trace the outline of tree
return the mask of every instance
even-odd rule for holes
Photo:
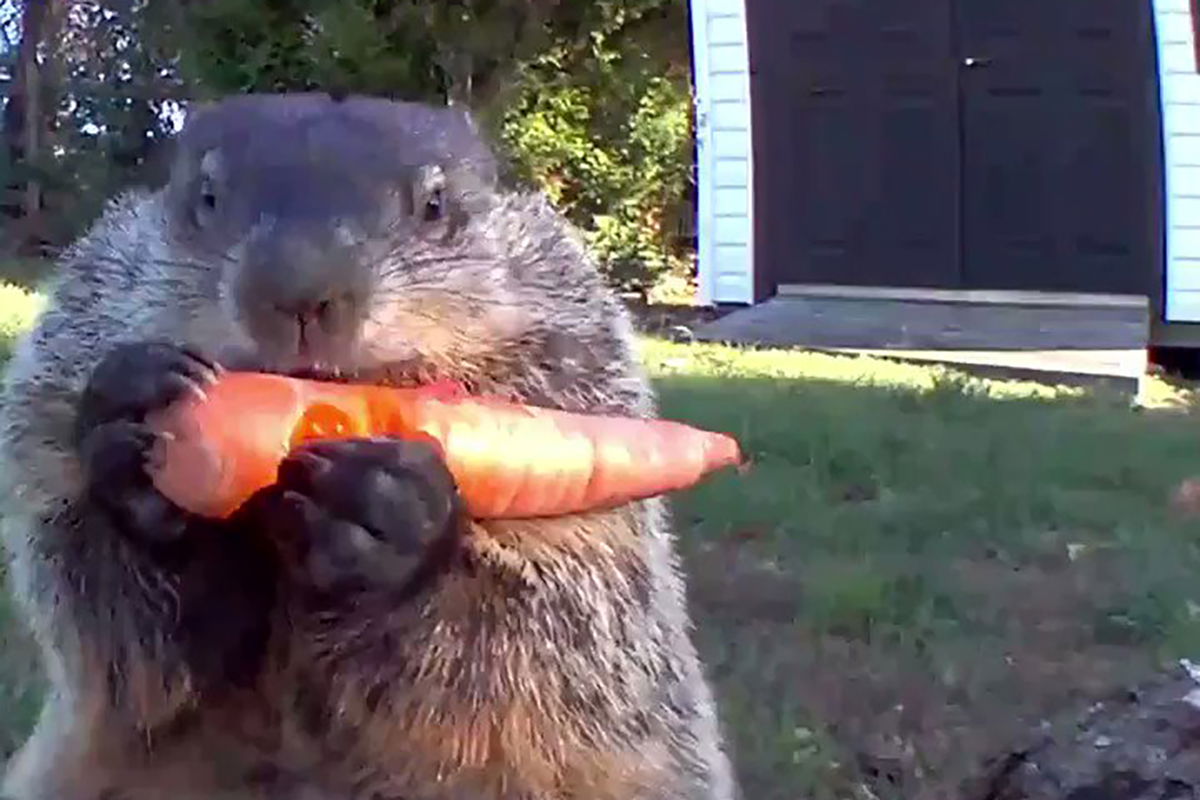
[[[355,92],[469,106],[505,152],[512,177],[541,185],[592,239],[611,278],[631,289],[683,261],[685,250],[672,237],[673,220],[690,212],[690,84],[686,0],[330,0],[29,0],[22,10],[65,8],[51,37],[34,21],[19,50],[36,49],[41,125],[35,148],[11,137],[25,125],[6,125],[14,181],[36,181],[50,244],[64,244],[98,212],[105,197],[127,184],[158,178],[151,155],[173,133],[167,112],[192,100],[253,91],[316,90]],[[24,118],[26,102],[10,81],[8,116]],[[10,212],[29,220],[28,208],[14,207]]]
[[[15,251],[33,255],[55,249],[70,239],[99,212],[106,197],[121,187],[151,178],[151,154],[172,131],[164,110],[187,95],[174,67],[174,54],[162,48],[155,32],[162,10],[146,0],[110,0],[102,3],[89,0],[30,0],[21,6],[22,24],[4,110],[4,175],[9,197],[19,193],[21,202],[6,203],[6,240],[16,243]]]
[[[502,97],[523,65],[554,49],[576,64],[592,54],[597,40],[610,40],[641,23],[683,7],[681,0],[447,0],[435,3],[413,0],[224,0],[187,3],[160,1],[160,5],[176,9],[174,44],[182,55],[184,77],[211,93],[290,90],[331,89],[452,102],[484,111]],[[686,22],[683,18],[682,38],[686,42]]]
[[[686,11],[682,2],[644,5],[637,15],[623,16],[619,13],[594,21],[585,46],[567,37],[535,59],[521,64],[502,110],[501,136],[523,176],[546,189],[556,204],[583,229],[614,285],[627,291],[644,291],[666,274],[691,277],[690,242],[676,235],[692,212],[692,104]]]
[[[46,36],[47,23],[54,20],[54,7],[50,0],[30,0],[23,5],[20,26],[21,34],[3,116],[4,146],[8,165],[25,165],[23,172],[11,170],[10,174],[17,179],[4,186],[6,190],[19,193],[20,201],[11,202],[26,220],[36,220],[40,214],[42,202],[40,181],[36,173],[41,155],[42,134],[45,124],[43,117],[43,86],[40,77],[39,49]]]

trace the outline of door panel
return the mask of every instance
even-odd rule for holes
[[[1148,169],[1152,169],[1153,121],[1147,104],[1152,45],[1148,3],[1125,0],[958,0],[963,127],[963,276],[967,288],[1141,293],[1149,291],[1154,251]]]
[[[1154,56],[1149,1],[1131,0],[747,0],[755,145],[756,266],[781,282],[912,287],[1144,293],[1152,290],[1159,217],[1154,190],[1158,136],[1154,102]]]
[[[960,273],[958,242],[958,124],[950,0],[894,0],[884,3],[868,0],[753,0],[748,7],[755,101],[758,262],[784,282],[899,286],[947,286],[956,284]]]

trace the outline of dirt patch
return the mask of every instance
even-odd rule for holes
[[[992,768],[966,789],[963,800],[1163,800],[1198,796],[1200,777],[1200,690],[1194,668],[1179,667],[1104,700],[1052,730],[1038,733],[1027,744],[997,758]]]
[[[798,570],[786,570],[748,549],[732,543],[702,548],[689,557],[692,601],[720,694],[785,710],[830,738],[834,748],[807,754],[827,763],[808,767],[821,797],[864,797],[939,800],[959,797],[961,789],[981,773],[993,757],[1011,750],[1041,724],[1127,687],[1155,669],[1151,653],[1136,645],[1097,642],[1094,613],[1116,586],[1101,562],[1049,563],[1014,569],[991,559],[964,560],[945,565],[945,574],[958,588],[957,600],[969,615],[965,631],[921,639],[837,636],[815,629],[806,619],[805,587]],[[771,718],[747,727],[736,704],[726,709],[739,718],[733,734],[740,774],[751,797],[792,800],[800,786],[779,786],[780,760],[804,758],[803,751],[770,752],[775,745],[751,737],[755,732],[778,722]]]

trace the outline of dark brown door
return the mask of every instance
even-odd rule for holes
[[[751,59],[755,143],[756,269],[782,283],[1090,292],[1152,292],[1160,217],[1156,200],[1158,135],[1150,0],[747,0]]]
[[[749,0],[747,7],[752,62],[754,102],[757,264],[785,283],[942,286],[958,283],[960,273],[957,78],[953,65],[951,0]]]
[[[966,288],[1090,292],[1144,293],[1152,289],[1155,211],[1151,191],[1156,128],[1151,106],[1152,46],[1148,0],[957,0],[962,112],[963,283]]]

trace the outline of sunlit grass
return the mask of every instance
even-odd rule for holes
[[[10,354],[13,341],[32,324],[44,306],[44,298],[42,294],[10,283],[0,283],[0,358],[5,358]]]
[[[921,364],[886,358],[780,348],[760,348],[701,343],[681,343],[653,337],[643,337],[638,341],[641,356],[651,375],[657,377],[695,375],[836,382],[841,384],[917,390],[930,390],[951,385],[970,393],[1001,399],[1085,399],[1124,403],[1119,397],[1071,385],[1054,385],[1045,381],[991,379],[974,376],[950,366]],[[1194,388],[1152,376],[1147,378],[1142,403],[1145,407],[1166,408],[1188,405],[1195,397]]]
[[[8,596],[0,596],[0,759],[12,752],[35,718],[40,695],[40,687],[30,643],[24,631],[14,625],[11,604]],[[10,355],[15,339],[32,325],[44,304],[44,298],[40,293],[7,283],[0,283],[0,363]]]

